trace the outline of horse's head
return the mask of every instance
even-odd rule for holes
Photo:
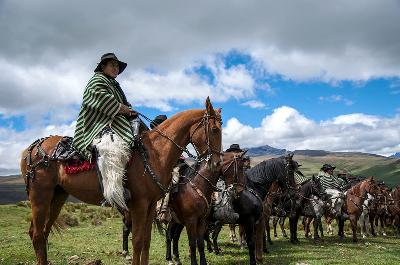
[[[285,165],[286,173],[285,179],[285,183],[283,183],[284,187],[288,188],[291,187],[291,188],[295,188],[296,184],[294,174],[298,174],[304,177],[304,176],[300,170],[299,169],[300,165],[301,166],[297,161],[293,160],[293,156],[294,154],[290,152],[284,156]]]
[[[246,186],[246,179],[244,173],[244,161],[245,163],[244,157],[247,151],[243,151],[245,152],[225,152],[223,156],[223,163],[221,169],[221,173],[222,177],[226,184],[227,185],[238,185],[242,187]]]
[[[311,185],[312,189],[311,194],[315,195],[320,198],[324,201],[326,201],[329,199],[329,195],[326,192],[321,183],[319,178],[318,178],[313,175],[311,179]]]
[[[192,125],[190,129],[190,141],[198,153],[201,158],[208,160],[208,166],[210,170],[216,170],[220,167],[221,157],[222,127],[221,113],[221,109],[215,110],[214,109],[208,96],[205,103],[206,107],[203,112],[199,122]]]
[[[379,188],[376,182],[375,181],[373,176],[371,176],[362,182],[361,186],[361,190],[362,190],[374,196],[374,197],[378,197],[377,196],[379,192]],[[363,194],[363,196],[367,196],[365,195]]]

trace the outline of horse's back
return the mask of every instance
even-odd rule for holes
[[[235,201],[234,202],[234,206],[235,210],[240,216],[240,218],[247,218],[248,216],[252,216],[257,220],[258,220],[262,213],[263,206],[261,200],[257,198],[254,194],[247,190],[244,190],[240,195],[240,197]]]
[[[44,137],[42,142],[40,139],[34,142],[29,146],[22,151],[21,155],[20,164],[21,176],[23,176],[26,183],[26,179],[25,177],[28,171],[28,160],[30,165],[34,164],[43,158],[39,155],[36,155],[38,151],[38,145],[41,145],[40,146],[47,156],[51,155],[54,149],[57,145],[59,141],[64,137],[60,136],[56,135],[57,136],[50,136],[45,138]]]

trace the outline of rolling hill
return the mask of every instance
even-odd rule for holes
[[[394,159],[381,156],[357,153],[331,153],[324,155],[316,155],[314,152],[312,156],[297,154],[295,151],[294,159],[302,165],[300,169],[306,176],[310,176],[319,172],[319,170],[323,164],[328,163],[336,166],[335,172],[346,171],[351,174],[359,176],[373,176],[391,186],[395,186],[400,185],[400,159]],[[262,161],[276,156],[272,155],[256,156],[252,158],[252,166]]]

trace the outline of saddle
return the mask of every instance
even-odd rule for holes
[[[68,136],[64,136],[57,145],[50,157],[51,160],[55,160],[59,161],[64,162],[65,166],[64,168],[67,174],[76,174],[80,172],[91,170],[95,168],[95,160],[91,161],[93,162],[87,160],[76,151],[72,145],[73,138]],[[96,157],[94,154],[92,157]]]
[[[219,192],[218,193],[216,200],[212,202],[213,204],[213,217],[217,220],[227,224],[235,224],[239,218],[239,214],[235,212],[233,205],[234,194],[235,192],[233,187],[229,187],[225,190],[223,186],[223,191]],[[222,184],[224,184],[223,181]]]

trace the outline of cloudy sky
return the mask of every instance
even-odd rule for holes
[[[357,151],[388,155],[400,151],[400,2],[395,0],[377,1],[359,0],[317,1],[238,1],[118,1],[118,5],[111,1],[0,0],[0,174],[17,173],[19,153],[35,139],[51,134],[73,135],[84,88],[102,53],[115,52],[120,59],[128,62],[128,68],[118,79],[131,102],[137,110],[150,117],[163,113],[169,116],[188,108],[202,108],[206,97],[210,96],[214,105],[223,109],[223,143],[225,148],[235,142],[247,148],[266,144],[279,148],[294,149],[323,149],[333,151]]]

